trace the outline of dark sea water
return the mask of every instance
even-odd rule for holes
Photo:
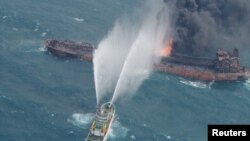
[[[107,34],[116,19],[124,14],[128,14],[139,5],[143,1],[127,0],[23,0],[0,0],[0,7],[0,128],[0,141],[83,141],[87,135],[89,126],[95,112],[96,100],[93,75],[93,67],[91,63],[73,59],[57,58],[43,49],[43,40],[48,38],[65,39],[80,41],[86,40],[96,44]],[[250,124],[250,81],[230,83],[207,83],[191,81],[175,76],[155,72],[145,81],[133,97],[116,104],[116,116],[108,141],[207,141],[207,124]],[[249,52],[245,52],[242,61],[247,63]]]

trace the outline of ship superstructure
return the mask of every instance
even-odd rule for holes
[[[231,81],[246,80],[250,78],[250,69],[240,65],[239,57],[239,53],[238,49],[235,48],[232,53],[226,51],[221,49],[216,52],[216,56],[215,59],[201,58],[185,56],[174,54],[170,57],[164,57],[161,59],[161,63],[157,64],[154,65],[154,68],[159,71],[169,73],[188,78],[195,80],[210,81]]]

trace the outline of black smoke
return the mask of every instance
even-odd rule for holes
[[[219,48],[223,49],[230,50],[236,47],[240,49],[240,50],[249,48],[250,42],[250,0],[165,0],[165,2],[170,3],[174,6],[173,15],[174,23],[173,25],[175,33],[174,52],[191,55],[202,56],[213,53]]]

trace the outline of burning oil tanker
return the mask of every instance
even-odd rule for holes
[[[250,78],[250,69],[240,65],[239,56],[239,51],[235,48],[232,53],[222,50],[217,50],[215,59],[200,58],[185,56],[172,53],[169,57],[162,56],[160,63],[154,65],[154,70],[168,73],[173,74],[184,77],[194,80],[209,81],[229,81],[246,80]],[[92,61],[93,57],[93,53],[96,48],[92,45],[88,43],[84,42],[65,41],[53,40],[45,40],[44,44],[48,51],[56,55],[65,57],[65,56],[78,58],[84,60],[88,61]],[[166,51],[169,52],[169,49]]]

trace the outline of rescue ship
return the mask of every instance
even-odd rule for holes
[[[232,53],[224,50],[218,50],[215,55],[215,59],[194,57],[179,55],[181,54],[172,53],[168,56],[161,56],[161,60],[158,64],[154,64],[154,70],[158,71],[172,74],[187,78],[192,80],[211,81],[232,81],[245,80],[250,79],[250,69],[241,65],[240,62],[239,52],[237,48],[235,48]],[[78,58],[87,61],[92,61],[93,57],[93,53],[96,48],[92,45],[86,42],[65,41],[53,40],[45,40],[44,44],[48,51],[56,55],[61,56],[66,56]]]
[[[100,106],[97,111],[94,119],[90,128],[90,130],[87,137],[85,141],[105,141],[107,138],[107,136],[115,114],[115,109],[114,104],[113,104],[109,102],[107,103],[105,103]]]

